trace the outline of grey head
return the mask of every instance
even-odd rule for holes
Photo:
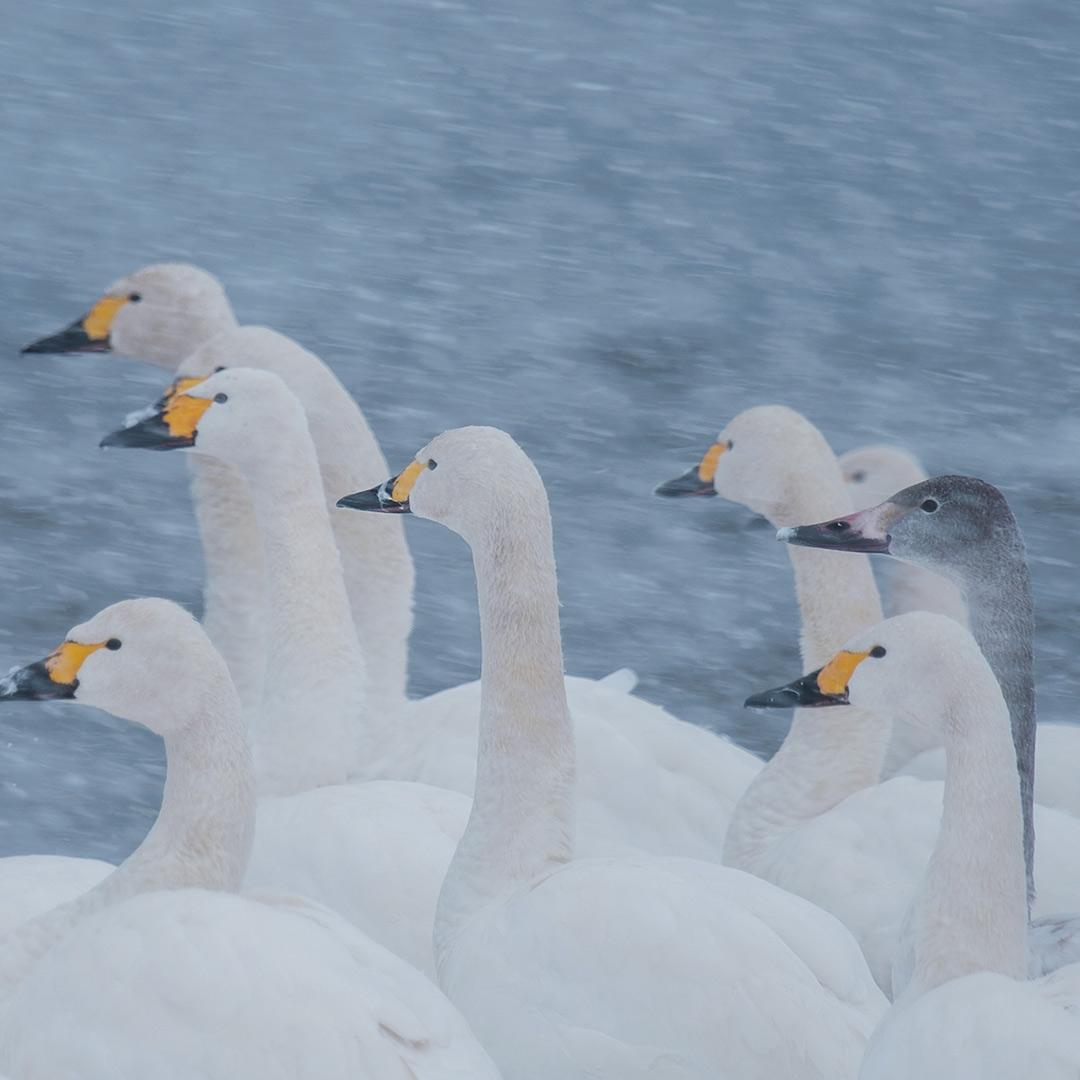
[[[927,479],[905,488],[878,505],[832,521],[780,530],[778,538],[794,544],[840,550],[884,553],[949,577],[966,589],[975,577],[983,577],[989,565],[1025,559],[1024,544],[1013,514],[1000,490],[980,478],[951,475]]]

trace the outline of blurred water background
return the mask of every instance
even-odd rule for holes
[[[745,695],[800,673],[795,605],[786,552],[749,512],[720,500],[655,500],[652,487],[694,463],[729,417],[752,404],[783,402],[808,414],[839,452],[870,441],[896,441],[919,453],[931,472],[973,472],[1006,491],[1029,542],[1038,614],[1037,670],[1042,718],[1074,719],[1080,682],[1077,543],[1080,472],[1080,247],[1080,12],[1073,0],[894,1],[886,6],[858,0],[544,0],[179,1],[37,2],[7,5],[0,31],[0,302],[0,665],[36,660],[100,607],[125,597],[158,593],[200,611],[201,562],[181,454],[99,453],[97,440],[162,389],[165,373],[117,356],[20,357],[18,348],[78,317],[111,281],[150,261],[193,261],[223,279],[241,321],[271,325],[323,356],[362,405],[395,471],[438,430],[474,422],[507,428],[537,462],[553,502],[568,671],[593,677],[631,665],[645,696],[767,754],[780,742],[786,717],[743,713]],[[163,775],[162,749],[149,733],[83,708],[11,703],[0,708],[0,853],[57,851],[119,859],[138,843],[155,813]],[[479,651],[471,562],[461,541],[431,522],[407,522],[419,578],[410,688],[418,695],[477,676]]]

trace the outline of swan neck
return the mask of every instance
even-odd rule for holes
[[[1024,824],[1024,855],[1028,881],[1029,901],[1034,900],[1034,834],[1033,813],[1037,714],[1033,670],[1034,613],[1030,579],[1022,541],[1017,533],[1015,542],[997,550],[991,574],[980,562],[974,564],[962,583],[968,602],[971,631],[998,681],[1008,709],[1020,785]]]
[[[205,454],[193,453],[188,456],[192,497],[203,550],[205,576],[203,628],[224,660],[246,713],[251,713],[261,707],[266,665],[265,626],[265,571],[261,542],[246,479],[237,467]]]
[[[318,786],[344,782],[360,751],[360,738],[371,733],[361,730],[365,698],[365,669],[350,611],[312,442],[306,431],[295,430],[290,438],[279,438],[274,449],[243,464],[265,557],[267,612],[265,693],[252,734],[260,797],[286,795]]]
[[[995,685],[982,696],[966,685],[964,702],[950,701],[945,726],[946,770],[942,821],[936,845],[920,886],[915,912],[915,973],[905,996],[915,997],[956,977],[980,971],[996,972],[1016,979],[1026,979],[1028,914],[1019,787],[1006,710]]]
[[[132,892],[152,888],[197,887],[237,891],[243,879],[253,839],[255,806],[251,756],[237,699],[231,688],[209,684],[195,720],[166,740],[167,771],[160,813],[143,843],[106,882],[118,876]]]
[[[788,553],[794,572],[796,592],[802,620],[800,647],[805,670],[814,670],[828,662],[853,636],[883,620],[883,612],[868,556],[862,554],[838,553],[818,549],[788,545]]]
[[[752,872],[762,868],[772,848],[786,836],[836,806],[854,792],[876,784],[890,735],[890,721],[880,714],[849,707],[798,709],[793,712],[791,728],[781,747],[749,785],[733,811],[725,840],[723,861],[727,865]]]
[[[572,856],[572,802],[574,771],[574,739],[565,691],[550,519],[541,489],[542,504],[502,515],[501,524],[473,544],[481,624],[482,660],[478,766],[472,812],[448,872],[440,900],[436,929],[436,951],[440,956],[453,934],[482,903],[506,895],[537,876],[568,861]]]

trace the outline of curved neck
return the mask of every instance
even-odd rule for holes
[[[484,902],[507,894],[547,870],[567,862],[572,856],[574,741],[563,676],[556,579],[547,506],[541,490],[541,504],[503,509],[492,533],[472,545],[478,590],[482,644],[481,704],[477,778],[471,815],[444,882],[436,923],[436,953],[441,956],[460,927]]]
[[[991,971],[1022,980],[1027,974],[1027,900],[1022,843],[1023,830],[1017,774],[1005,708],[995,686],[987,685],[985,693],[967,686],[962,704],[951,702],[946,719],[946,770],[943,814],[938,840],[921,883],[914,909],[915,974],[903,997],[908,1000],[954,978],[979,971]]]
[[[781,838],[832,808],[855,791],[877,783],[891,733],[891,720],[883,715],[849,707],[795,711],[789,732],[779,750],[754,779],[734,809],[725,842],[724,863],[753,870]],[[805,671],[821,668],[851,637],[882,620],[882,610],[868,557],[787,545],[802,621],[800,644]],[[771,523],[779,528],[849,512],[850,498],[834,458],[829,461],[807,462],[807,474],[795,478],[793,498],[769,514]]]
[[[167,775],[163,800],[157,820],[142,843],[117,869],[88,892],[25,923],[0,940],[0,1003],[4,1002],[41,956],[59,939],[92,914],[142,892],[190,887],[236,891],[242,882],[254,834],[255,814],[251,759],[245,736],[239,701],[223,666],[216,672],[212,670],[201,703],[188,726],[166,739]]]
[[[890,735],[890,721],[880,714],[848,707],[794,709],[791,727],[781,747],[749,785],[733,811],[725,839],[723,864],[752,872],[762,869],[774,845],[798,828],[828,811],[854,792],[876,784]]]
[[[274,445],[244,465],[265,558],[268,621],[265,695],[252,736],[260,798],[287,794],[344,781],[358,754],[364,708],[365,668],[353,625],[311,441],[306,431],[290,430],[279,424]]]

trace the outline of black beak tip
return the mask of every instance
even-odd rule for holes
[[[387,481],[385,484],[369,489],[344,496],[335,503],[336,507],[365,511],[396,514],[411,513],[408,501],[400,502],[394,501],[385,493],[393,487],[393,481]]]
[[[748,697],[744,703],[744,708],[795,708],[800,706],[800,696],[797,691],[789,687],[781,687],[762,692]]]
[[[684,474],[661,484],[654,489],[654,494],[658,496],[680,498],[696,496],[715,496],[717,493],[711,481],[706,483],[700,477],[696,466]]]

